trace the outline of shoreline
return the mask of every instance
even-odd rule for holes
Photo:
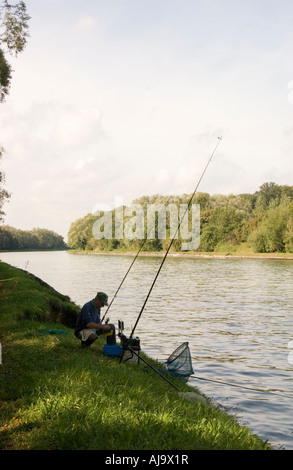
[[[263,260],[267,259],[274,260],[286,260],[293,261],[293,254],[287,253],[250,253],[245,254],[226,252],[221,253],[197,252],[199,253],[191,252],[172,252],[168,253],[168,257],[194,259],[258,259]],[[84,251],[67,249],[65,250],[0,250],[0,253],[12,253],[25,252],[29,253],[34,252],[66,252],[70,254],[90,255],[105,256],[137,256],[137,252],[129,251],[103,251],[99,252],[95,251]],[[142,252],[138,255],[141,257],[164,257],[166,252],[162,251],[160,252]]]
[[[178,258],[197,259],[258,259],[263,260],[267,259],[274,260],[293,260],[293,255],[288,255],[266,254],[249,254],[243,255],[239,254],[225,253],[222,254],[218,253],[213,254],[209,253],[169,253],[168,257]],[[74,251],[68,250],[67,252],[71,254],[91,255],[118,256],[136,256],[138,252],[106,252],[84,251]],[[166,252],[141,252],[139,256],[142,257],[164,257]]]

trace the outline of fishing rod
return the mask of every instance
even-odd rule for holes
[[[128,269],[122,280],[113,297],[108,307],[105,312],[103,317],[101,321],[102,324],[113,302],[117,296],[119,291],[122,286],[132,267],[140,253],[147,240],[147,236],[143,241],[131,264]]]
[[[200,380],[211,382],[223,385],[233,386],[239,388],[248,390],[256,392],[267,393],[277,395],[282,397],[291,398],[292,400],[292,396],[290,396],[271,391],[268,390],[258,389],[253,388],[237,384],[233,383],[224,382],[222,381],[205,378],[193,375],[190,375],[189,378],[194,378]]]
[[[185,216],[188,211],[196,192],[211,161],[223,137],[218,137],[218,141],[205,167],[202,173],[194,191],[189,201],[186,209],[177,227],[177,229],[167,249],[163,259],[155,277],[146,298],[132,330],[130,335],[130,339],[132,338],[138,323],[140,319],[150,295],[158,277],[170,250],[176,237],[183,220]]]
[[[174,384],[165,376],[157,369],[154,367],[148,362],[139,354],[133,349],[129,346],[127,346],[127,350],[131,351],[138,359],[142,361],[155,372],[168,383],[174,388],[178,391],[180,391],[180,389]]]
[[[146,241],[146,239],[144,239],[144,240],[140,247],[127,271],[122,280],[113,297],[101,321],[101,323],[103,322],[113,302],[117,296],[120,289],[131,269],[133,265],[141,251]]]

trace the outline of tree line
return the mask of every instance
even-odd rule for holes
[[[241,249],[262,253],[271,253],[275,252],[288,253],[293,253],[293,186],[279,185],[272,182],[263,184],[254,194],[247,194],[211,195],[207,193],[197,193],[192,203],[200,205],[200,244],[196,251],[201,252],[235,252]],[[113,238],[97,239],[93,234],[93,227],[96,221],[103,216],[103,212],[97,215],[89,214],[73,222],[68,233],[68,243],[71,248],[79,250],[104,251],[111,251],[115,250],[124,251],[137,251],[143,243],[143,251],[157,251],[166,250],[170,242],[168,232],[170,220],[166,218],[167,228],[167,235],[165,239],[154,238],[145,240],[126,237],[117,239],[113,230]],[[144,196],[133,201],[133,204],[138,204],[145,209],[151,204],[175,205],[186,204],[192,195],[185,194],[181,196],[164,196],[160,195]],[[182,239],[179,232],[178,238],[174,240],[171,251],[177,252],[181,251]],[[115,212],[121,208],[115,208],[111,213],[114,227],[115,221]],[[129,216],[123,219],[124,225],[129,220]]]
[[[28,231],[18,229],[8,226],[0,226],[0,250],[4,251],[17,250],[23,251],[28,250],[64,250],[68,248],[62,236],[50,230],[38,228]]]
[[[0,103],[4,102],[6,97],[9,93],[11,85],[13,69],[6,56],[12,55],[16,56],[25,49],[29,35],[29,23],[30,17],[27,12],[26,5],[23,0],[15,4],[11,4],[8,0],[5,0],[0,3]],[[3,222],[5,213],[3,212],[2,208],[5,202],[10,199],[10,194],[5,188],[5,173],[0,169],[0,222]],[[5,150],[2,144],[0,142],[0,161],[3,156]]]
[[[27,12],[26,5],[22,0],[16,4],[9,3],[8,0],[3,0],[0,5],[0,102],[3,102],[8,94],[11,84],[13,69],[7,58],[7,55],[14,55],[16,56],[24,50],[27,44],[27,39],[29,36],[29,24],[30,17]]]

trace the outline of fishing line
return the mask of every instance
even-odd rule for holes
[[[146,241],[146,239],[145,238],[142,244],[128,269],[120,284],[113,297],[101,321],[101,323],[103,322],[113,302],[117,296],[120,289],[131,269],[133,265],[141,251]]]
[[[196,376],[191,374],[189,378],[195,378],[197,379],[215,383],[223,385],[233,386],[239,388],[257,392],[266,393],[272,394],[292,399],[292,395],[291,397],[287,395],[281,394],[276,392],[268,391],[269,390],[256,389],[237,384],[220,381]]]
[[[155,372],[162,378],[167,382],[174,388],[178,391],[180,391],[180,389],[176,386],[170,381],[169,381],[167,377],[160,372],[160,370],[155,368],[140,355],[130,347],[128,347],[128,351],[129,349],[138,359],[142,361]]]
[[[113,297],[110,303],[107,308],[101,321],[102,324],[113,302],[117,296],[119,291],[122,286],[132,267],[143,248],[147,240],[147,238],[145,238],[142,243],[132,262],[122,280]]]
[[[146,304],[161,270],[169,252],[171,248],[176,237],[183,220],[185,216],[188,211],[199,185],[202,180],[205,173],[223,137],[218,137],[218,141],[216,146],[209,159],[204,169],[193,193],[189,201],[186,209],[177,227],[177,229],[167,249],[163,259],[155,277],[140,312],[130,335],[131,339],[133,335],[142,314]]]

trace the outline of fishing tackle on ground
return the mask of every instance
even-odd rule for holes
[[[140,355],[140,341],[139,337],[132,338],[128,338],[123,334],[124,328],[124,323],[122,320],[118,320],[118,336],[121,342],[121,345],[104,345],[103,350],[104,354],[112,356],[116,356],[120,357],[120,362],[127,362],[126,361],[139,363]]]
[[[121,340],[121,349],[120,364],[122,361],[125,362],[131,360],[132,363],[134,359],[138,364],[140,360],[144,363],[155,372],[159,375],[174,388],[179,391],[178,387],[175,386],[168,378],[164,376],[163,372],[162,372],[154,367],[140,355],[140,341],[139,337],[133,338],[129,337],[128,339],[123,333],[124,329],[124,322],[118,319],[118,335]]]
[[[140,338],[138,337],[132,338],[128,338],[124,335],[123,330],[124,332],[124,322],[120,320],[118,320],[118,337],[120,338],[121,342],[121,346],[122,348],[120,362],[127,362],[127,361],[140,363],[139,362],[140,356]]]

